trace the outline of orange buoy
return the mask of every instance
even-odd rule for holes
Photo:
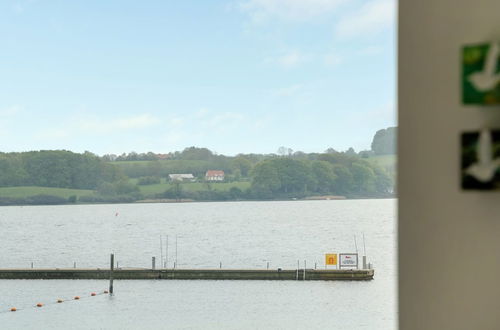
[[[104,294],[108,294],[110,292],[108,290],[104,290],[103,292]]]
[[[37,307],[41,307],[44,305],[41,303],[37,303],[36,307],[37,305]]]
[[[75,296],[74,298],[75,300],[79,300],[81,298],[79,296]]]
[[[57,302],[57,303],[61,303],[64,301],[62,299],[58,299]]]
[[[96,294],[97,293],[93,292],[92,291],[91,296],[96,296]]]
[[[14,307],[13,307],[9,310],[12,312],[14,312],[18,310]]]

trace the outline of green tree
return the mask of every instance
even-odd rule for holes
[[[383,169],[377,167],[373,169],[376,176],[375,183],[375,190],[380,193],[388,193],[393,192],[394,188],[393,189],[394,183],[393,181],[387,172]]]
[[[350,147],[349,149],[345,151],[345,154],[351,156],[356,156],[356,150],[355,152],[354,148]]]
[[[241,156],[237,156],[239,157],[235,157],[232,161],[232,165],[233,171],[238,169],[241,175],[241,176],[246,177],[248,176],[252,168],[252,164],[248,159]]]
[[[360,163],[353,163],[352,166],[353,188],[354,191],[360,193],[371,193],[375,192],[375,183],[376,177],[374,171],[368,166],[364,164]]]
[[[207,160],[211,159],[214,155],[213,154],[209,149],[205,148],[199,148],[192,146],[193,147],[186,148],[180,153],[179,158],[186,160]]]
[[[308,162],[301,160],[296,160],[286,157],[281,157],[270,159],[257,164],[254,168],[252,178],[252,190],[268,199],[270,194],[274,197],[295,195],[296,196],[301,196],[305,194],[310,190],[314,190],[315,186],[315,180]]]
[[[315,183],[308,161],[296,160],[289,158],[278,158],[270,161],[276,166],[278,173],[281,185],[280,191],[285,194],[292,193],[298,193],[305,194],[309,190],[314,190]]]
[[[243,194],[243,192],[240,188],[236,187],[231,187],[229,191],[229,196],[230,194],[231,199],[236,200],[241,198]]]
[[[270,161],[264,161],[259,163],[253,168],[252,175],[252,190],[258,197],[265,198],[272,198],[275,192],[279,191],[281,185],[280,180],[277,169]]]
[[[374,136],[371,146],[372,151],[377,155],[396,154],[397,127],[388,127],[390,128],[378,130]]]
[[[330,163],[326,161],[322,161],[318,160],[319,161],[313,161],[312,166],[312,171],[316,179],[317,184],[316,185],[316,190],[321,193],[333,192],[337,176],[334,171],[334,166]]]
[[[342,195],[346,195],[352,192],[353,188],[353,176],[349,168],[343,165],[338,164],[334,165],[333,169],[336,176],[333,192]]]
[[[108,182],[102,182],[97,188],[97,193],[104,196],[112,196],[116,194],[116,192],[115,188],[113,184]]]
[[[181,183],[177,181],[175,182],[174,182],[172,187],[165,192],[165,196],[168,198],[174,198],[177,200],[181,200],[183,196],[183,188]]]

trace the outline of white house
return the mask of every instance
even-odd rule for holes
[[[209,170],[206,172],[205,179],[207,181],[224,181],[224,177],[225,177],[224,171],[220,170]]]
[[[176,181],[180,182],[187,181],[194,182],[195,180],[195,176],[194,178],[193,174],[169,174],[169,177],[170,181]]]

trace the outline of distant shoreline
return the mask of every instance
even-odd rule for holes
[[[199,203],[244,202],[273,202],[294,201],[298,202],[303,201],[340,201],[353,200],[376,199],[393,199],[397,198],[397,195],[393,195],[389,196],[377,196],[357,197],[335,196],[312,196],[304,198],[274,199],[263,199],[259,200],[255,199],[225,200],[203,200],[183,199],[179,200],[171,199],[147,199],[130,202],[109,202],[69,203],[50,203],[40,204],[29,203],[11,204],[1,204],[0,207],[17,206],[51,206],[74,205],[105,205],[128,204],[156,204],[189,203]]]

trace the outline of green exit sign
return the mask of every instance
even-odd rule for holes
[[[470,45],[463,47],[462,54],[462,100],[464,104],[478,104],[482,105],[493,104],[500,104],[500,42],[487,43],[474,45]]]

